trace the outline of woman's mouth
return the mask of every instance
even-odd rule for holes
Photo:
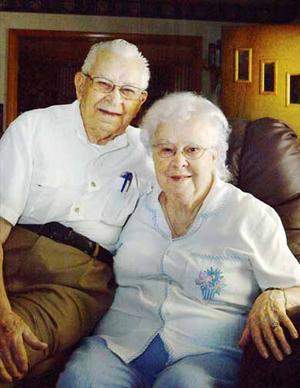
[[[168,177],[174,181],[178,182],[182,181],[186,181],[187,179],[191,178],[191,175],[172,175]]]

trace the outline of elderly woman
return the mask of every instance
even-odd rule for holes
[[[112,307],[97,327],[96,335],[87,339],[75,353],[58,383],[58,387],[151,387],[160,388],[231,387],[237,384],[241,353],[239,342],[242,333],[241,345],[246,344],[252,336],[262,356],[267,358],[269,349],[278,360],[291,351],[281,327],[286,327],[293,337],[297,338],[297,332],[285,310],[297,303],[300,281],[300,266],[288,248],[283,227],[278,216],[273,209],[246,193],[226,182],[229,176],[225,163],[229,129],[227,121],[220,109],[203,97],[186,92],[169,95],[158,101],[149,109],[142,124],[149,147],[152,151],[158,186],[141,199],[134,214],[129,220],[121,235],[114,265],[118,287]],[[247,312],[261,290],[265,290],[256,301],[247,321]]]

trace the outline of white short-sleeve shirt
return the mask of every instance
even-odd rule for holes
[[[140,129],[129,126],[124,134],[117,137],[105,145],[98,145],[90,143],[87,137],[80,114],[79,104],[77,100],[73,104],[53,106],[24,113],[13,122],[4,134],[0,142],[0,216],[7,220],[13,225],[17,223],[42,224],[53,221],[60,222],[110,249],[118,238],[120,230],[136,205],[140,194],[150,190],[152,183],[151,163],[140,141]],[[128,172],[133,175],[130,184],[122,189],[125,180],[122,176]]]
[[[259,292],[268,287],[288,287],[300,284],[300,266],[288,247],[283,227],[277,214],[272,208],[248,194],[229,184],[216,179],[193,224],[186,234],[173,240],[158,199],[159,189],[143,196],[137,208],[120,235],[119,247],[114,262],[114,268],[118,285],[113,303],[110,309],[100,322],[96,332],[106,340],[109,348],[120,356],[124,361],[129,362],[143,352],[154,337],[159,333],[173,361],[188,355],[221,350],[240,352],[238,344],[249,309]]]

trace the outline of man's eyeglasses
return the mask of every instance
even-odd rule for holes
[[[159,143],[161,144],[156,144],[152,145],[156,150],[157,153],[159,157],[164,158],[169,158],[174,157],[177,153],[178,151],[182,153],[186,159],[193,160],[198,159],[203,155],[205,151],[209,149],[210,148],[201,147],[203,146],[193,144],[187,145],[186,146],[179,149],[173,144],[169,143]]]
[[[133,100],[134,100],[138,99],[141,95],[143,93],[144,89],[129,85],[118,85],[107,79],[102,77],[95,76],[93,77],[88,74],[83,73],[83,75],[92,81],[94,90],[104,93],[111,93],[115,88],[116,87],[118,88],[120,93],[124,99]]]

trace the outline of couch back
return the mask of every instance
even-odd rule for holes
[[[274,208],[280,216],[286,231],[290,249],[300,262],[300,144],[294,131],[285,123],[279,120],[271,118],[264,118],[253,121],[236,119],[230,121],[232,132],[229,140],[228,163],[233,176],[233,183],[244,191],[248,192]]]

